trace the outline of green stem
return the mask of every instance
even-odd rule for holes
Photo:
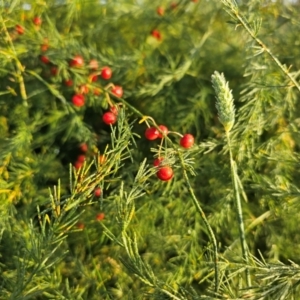
[[[189,192],[192,197],[193,202],[201,217],[205,225],[210,239],[213,245],[214,266],[215,272],[215,292],[217,292],[219,283],[218,282],[219,275],[218,268],[218,251],[217,242],[213,231],[207,219],[205,214],[200,205],[199,202],[194,193],[194,191],[191,185],[186,171],[184,167],[184,163],[183,158],[180,152],[178,152],[180,160],[181,165],[183,169],[183,173],[185,181],[186,181]]]
[[[249,255],[248,248],[245,236],[245,231],[243,218],[243,214],[240,196],[239,191],[238,180],[238,176],[235,162],[233,159],[232,151],[231,148],[231,144],[230,135],[229,131],[226,131],[226,134],[228,145],[230,156],[231,174],[233,183],[234,191],[234,195],[236,203],[237,214],[239,230],[241,246],[242,250],[242,255],[245,262],[248,266],[249,260]],[[251,286],[251,283],[250,272],[248,268],[246,268],[246,275],[247,287]]]
[[[245,232],[246,236],[249,232],[253,230],[253,228],[254,228],[262,223],[272,215],[270,211],[267,211],[261,215],[254,220],[245,230]],[[228,247],[227,247],[223,254],[224,255],[228,254],[227,253],[232,251],[232,250],[236,245],[239,241],[239,239],[237,239]]]

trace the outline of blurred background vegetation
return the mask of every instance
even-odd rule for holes
[[[61,1],[15,1],[1,1],[0,77],[0,233],[1,299],[173,299],[163,289],[168,289],[180,299],[236,299],[243,296],[252,299],[298,299],[299,253],[299,131],[300,121],[299,92],[268,53],[256,43],[221,1],[190,0],[172,1],[103,1],[83,0]],[[300,7],[298,1],[237,1],[238,12],[293,77],[298,81],[300,63],[299,14]],[[145,123],[138,123],[142,115],[151,116],[157,123],[166,125],[170,131],[194,134],[197,145],[183,153],[189,172],[189,180],[214,232],[219,249],[220,289],[218,293],[213,292],[212,244],[201,218],[193,205],[178,159],[171,149],[179,144],[179,137],[169,134],[174,146],[163,141],[163,150],[175,172],[174,178],[168,183],[157,180],[152,163],[160,143],[144,139]],[[233,152],[240,178],[247,243],[252,257],[249,266],[242,260],[227,145],[223,128],[218,119],[211,76],[215,70],[224,73],[235,99],[236,122],[232,132]],[[125,231],[135,235],[139,254],[143,262],[152,270],[156,280],[145,282],[146,266],[130,259],[123,237]],[[113,128],[103,123],[102,114],[109,109],[108,96],[112,103],[123,102],[118,122]],[[76,107],[72,102],[72,95],[82,93],[82,86],[88,86],[84,107]],[[245,267],[251,267],[254,290],[245,288],[243,273]],[[121,100],[111,94],[109,84],[122,86],[124,94]],[[104,80],[98,74],[104,66],[109,66],[113,73],[112,79]],[[76,54],[84,59],[84,67],[74,68],[69,63]],[[293,272],[276,273],[268,263],[288,269],[292,261]],[[77,170],[74,166],[79,155],[85,155],[85,164]],[[89,67],[90,60],[97,60],[99,65],[96,71]],[[101,197],[94,196],[94,189],[101,187]],[[264,293],[267,285],[279,287]],[[83,143],[88,146],[87,153],[79,148]],[[41,18],[42,24],[34,24],[35,17]],[[90,76],[97,73],[98,81],[92,81]],[[72,87],[65,84],[67,79],[73,79]],[[100,154],[106,157],[105,163],[98,158]],[[41,57],[47,57],[50,61],[46,64]],[[21,33],[16,26],[21,26],[25,31]]]

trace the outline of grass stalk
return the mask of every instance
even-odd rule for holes
[[[236,164],[233,158],[231,147],[230,133],[227,129],[226,132],[226,136],[229,149],[230,157],[231,174],[233,183],[234,193],[235,203],[236,205],[238,222],[240,239],[243,259],[248,266],[249,260],[249,252],[246,240],[242,208],[238,182],[238,177]],[[249,268],[247,266],[246,271],[246,277],[247,287],[251,286],[251,280]]]

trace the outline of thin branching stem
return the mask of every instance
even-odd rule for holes
[[[217,292],[219,283],[218,282],[219,275],[218,268],[218,251],[217,242],[213,231],[208,221],[204,212],[201,207],[197,198],[194,193],[194,191],[190,183],[189,178],[186,171],[184,167],[184,163],[183,158],[180,152],[179,153],[180,163],[181,163],[183,171],[184,178],[186,182],[188,189],[189,192],[192,198],[193,202],[201,217],[205,225],[210,239],[213,245],[214,268],[215,270],[215,292]]]
[[[235,16],[240,23],[248,33],[256,42],[272,59],[278,66],[282,71],[290,80],[293,84],[298,90],[300,93],[300,86],[293,76],[289,73],[288,68],[281,63],[278,59],[267,46],[263,42],[263,41],[258,38],[255,33],[251,28],[250,25],[243,16],[241,16],[238,10],[237,6],[229,5],[228,2],[223,0],[223,4],[228,8],[229,8],[231,13]]]
[[[185,166],[183,158],[179,150],[176,151],[178,155],[180,160],[180,164],[182,168],[184,177],[188,187],[188,190],[192,198],[193,202],[203,221],[205,225],[210,239],[213,245],[214,266],[215,272],[215,290],[217,293],[219,284],[218,281],[219,276],[218,265],[218,252],[217,241],[215,237],[214,233],[207,219],[205,214],[200,205],[198,200],[195,195],[192,187],[190,183],[189,178],[185,169]],[[142,118],[143,119],[146,117],[138,110],[123,99],[118,98],[120,101],[136,114]],[[173,145],[174,149],[176,149],[171,139],[169,139],[167,135],[165,138]]]
[[[230,156],[231,173],[234,190],[234,196],[236,204],[238,222],[240,238],[241,245],[242,251],[242,255],[245,262],[248,266],[249,261],[249,257],[248,248],[245,236],[245,231],[243,217],[243,213],[241,204],[241,200],[239,191],[238,178],[237,170],[235,162],[233,159],[233,156],[231,148],[230,132],[226,130],[226,135]],[[251,286],[251,283],[250,272],[248,268],[246,268],[246,275],[247,287]]]

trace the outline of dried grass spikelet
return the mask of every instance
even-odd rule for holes
[[[234,124],[235,118],[235,109],[233,101],[234,101],[232,93],[230,89],[229,90],[229,85],[225,78],[223,73],[219,74],[216,70],[212,76],[212,82],[214,90],[215,90],[217,102],[216,103],[216,107],[218,111],[218,115],[220,121],[224,127],[226,132],[230,131]]]

